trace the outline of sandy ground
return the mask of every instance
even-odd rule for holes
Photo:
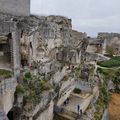
[[[110,97],[109,106],[109,114],[110,120],[120,120],[120,94],[112,93]]]

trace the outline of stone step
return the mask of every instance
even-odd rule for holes
[[[57,114],[58,118],[57,120],[75,120],[75,118],[67,114],[63,113],[59,113]]]
[[[77,116],[77,114],[73,112],[69,111],[68,111],[63,114],[66,114],[72,117],[76,118]]]

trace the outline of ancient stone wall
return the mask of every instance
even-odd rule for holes
[[[98,33],[98,34],[97,38],[102,39],[100,40],[104,41],[103,48],[103,53],[106,54],[106,52],[107,46],[111,46],[114,50],[114,54],[116,55],[120,55],[120,33]]]
[[[21,16],[29,16],[30,14],[30,0],[0,0],[0,12],[7,13],[14,15]]]
[[[87,51],[85,57],[87,62],[99,60],[97,61],[100,61],[111,59],[103,55],[95,53],[88,53]]]
[[[8,78],[10,79],[3,80],[1,81],[0,86],[0,108],[2,108],[5,112],[7,114],[9,110],[13,107],[14,98],[14,94],[16,87],[17,83],[15,79],[13,78]]]
[[[14,31],[15,31],[15,23],[11,21],[6,21],[0,20],[0,35],[6,35]]]

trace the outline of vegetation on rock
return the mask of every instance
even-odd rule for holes
[[[24,94],[25,93],[25,89],[23,85],[19,84],[18,86],[17,84],[16,90],[16,94]]]
[[[106,49],[106,53],[111,56],[113,56],[115,53],[115,49],[113,45],[109,46],[107,46]]]
[[[94,115],[95,120],[101,120],[104,110],[104,109],[108,104],[108,97],[109,99],[108,94],[107,87],[107,83],[105,80],[102,85],[101,83],[99,90],[100,90],[98,101],[97,99],[96,103],[96,107],[95,105],[96,111]]]
[[[30,72],[27,72],[24,74],[23,83],[18,85],[16,91],[17,94],[21,94],[19,93],[23,94],[24,98],[24,101],[27,101],[25,102],[29,101],[33,103],[34,104],[35,104],[39,103],[41,99],[41,95],[43,91],[49,90],[51,89],[51,85],[45,80],[43,80],[39,78],[35,77],[37,76],[32,76]]]
[[[75,88],[73,92],[79,94],[81,93],[81,90],[77,88]]]
[[[120,93],[120,69],[106,69],[98,68],[99,73],[102,74],[106,82],[107,81],[112,80],[115,86],[115,91],[113,92],[118,93]]]
[[[8,78],[12,77],[12,72],[7,70],[0,69],[0,77],[3,78],[7,79]]]

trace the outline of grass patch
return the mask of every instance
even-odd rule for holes
[[[113,59],[109,59],[111,60],[103,61],[98,61],[97,63],[99,66],[111,68],[113,67],[117,67],[120,66],[120,61]]]
[[[112,56],[110,60],[102,61],[98,61],[97,64],[103,67],[108,67],[109,68],[116,67],[120,66],[120,56],[113,56],[113,58]]]
[[[120,61],[120,56],[114,56],[110,58],[113,59],[119,61]]]

